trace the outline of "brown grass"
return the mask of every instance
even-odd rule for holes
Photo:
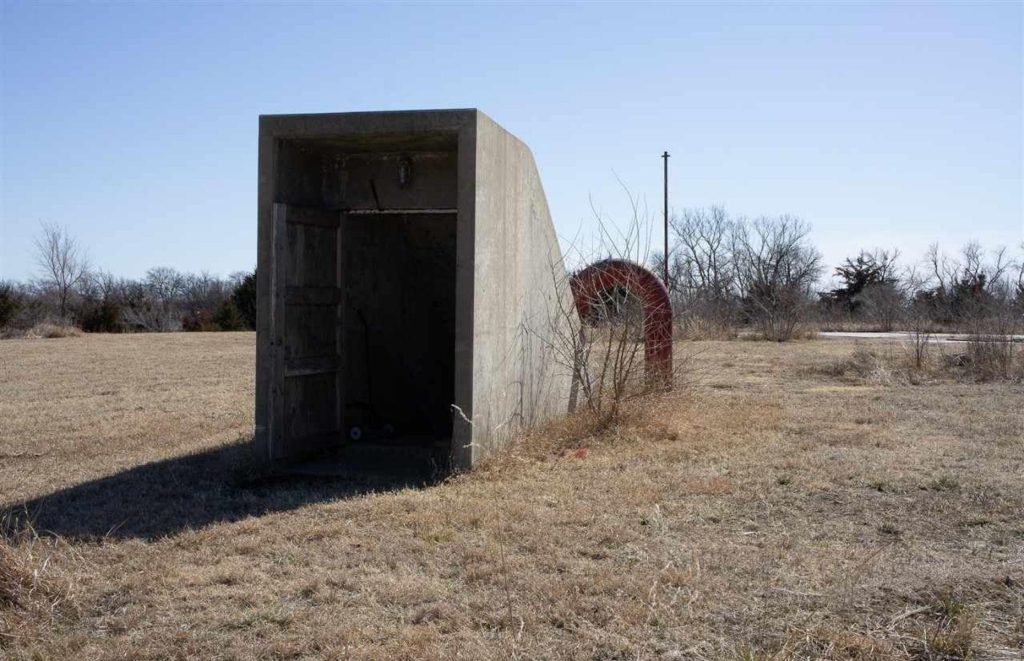
[[[1019,655],[1024,643],[1024,497],[1021,384],[946,381],[875,383],[830,372],[829,366],[850,356],[857,345],[841,341],[789,343],[703,342],[692,360],[704,378],[687,395],[638,403],[611,427],[575,417],[530,435],[482,469],[424,489],[362,482],[261,480],[233,469],[245,452],[238,442],[252,424],[252,334],[87,336],[45,343],[16,341],[0,343],[0,481],[3,504],[26,505],[42,536],[9,536],[5,552],[18,558],[17,594],[26,594],[25,577],[46,564],[59,595],[70,594],[74,607],[48,610],[54,596],[32,597],[36,606],[0,609],[6,625],[0,655],[15,658],[670,658],[736,658],[929,659]]]

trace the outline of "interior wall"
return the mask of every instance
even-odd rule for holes
[[[356,146],[341,146],[319,141],[282,141],[280,148],[276,201],[333,210],[426,209],[455,209],[457,202],[457,155],[453,145],[445,149],[398,151],[365,151]]]
[[[349,154],[328,150],[321,154],[322,196],[324,208],[333,209],[454,209],[456,205],[456,154],[452,152],[428,152]],[[399,173],[404,170],[405,180]]]
[[[454,399],[456,213],[431,214],[344,215],[343,237],[345,297],[345,418],[348,425],[357,424],[366,429],[368,439],[390,437],[403,440],[447,440],[451,438],[451,405]]]

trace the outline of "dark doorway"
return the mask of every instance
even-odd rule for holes
[[[345,344],[344,420],[351,441],[448,446],[452,433],[451,405],[454,395],[456,220],[455,213],[348,213],[343,220],[343,250],[345,293]]]

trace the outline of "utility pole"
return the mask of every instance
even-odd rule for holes
[[[663,278],[666,289],[669,289],[669,259],[668,236],[668,160],[670,155],[666,150],[662,156],[664,163],[664,259],[664,269]]]

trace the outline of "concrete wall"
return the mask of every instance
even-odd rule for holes
[[[555,360],[551,348],[559,321],[556,281],[564,281],[564,266],[545,195],[530,148],[485,115],[477,113],[474,195],[473,360],[473,443],[468,456],[462,456],[462,465],[472,465],[518,430],[566,412],[572,372]]]

